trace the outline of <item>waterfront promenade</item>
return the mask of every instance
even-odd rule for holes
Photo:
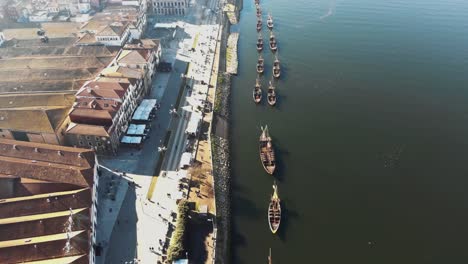
[[[187,176],[187,171],[171,172],[178,170],[181,155],[184,151],[188,139],[185,131],[191,112],[180,109],[188,105],[186,97],[189,93],[203,95],[207,98],[215,92],[206,85],[192,85],[196,83],[214,83],[217,77],[212,78],[213,65],[219,26],[199,26],[187,24],[183,30],[184,38],[176,39],[171,43],[171,47],[163,55],[165,60],[173,63],[173,72],[158,74],[153,84],[150,98],[154,98],[161,102],[161,107],[152,123],[151,133],[141,150],[122,148],[116,157],[101,157],[102,165],[107,174],[103,178],[119,182],[115,201],[104,199],[101,205],[102,220],[101,231],[98,236],[98,241],[103,248],[102,254],[98,259],[99,263],[117,263],[136,260],[142,263],[154,263],[163,257],[162,245],[170,240],[169,226],[174,224],[176,219],[173,215],[177,211],[176,200],[188,197],[188,190],[179,190],[179,181]],[[167,172],[163,178],[155,169],[161,153],[157,147],[167,147],[162,169]],[[209,142],[203,141],[194,149],[205,152],[209,156],[194,154],[195,159],[210,159],[208,152]],[[212,214],[215,214],[214,198],[212,194],[210,199],[204,200]],[[162,146],[169,130],[171,135],[169,144]],[[200,197],[205,197],[209,190],[203,189],[199,192]],[[171,112],[178,100],[180,101],[177,113]],[[191,53],[187,50],[195,44],[196,52]],[[203,120],[210,123],[209,116]],[[212,252],[210,252],[207,259],[212,258]],[[211,177],[209,185],[213,185]],[[192,200],[196,201],[192,194]]]

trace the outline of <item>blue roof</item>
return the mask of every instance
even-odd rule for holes
[[[181,259],[179,260],[173,261],[173,264],[188,264],[188,262],[189,264],[188,259]]]

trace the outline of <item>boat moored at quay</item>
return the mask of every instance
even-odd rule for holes
[[[270,48],[272,52],[276,52],[277,50],[277,43],[276,38],[273,32],[270,32],[269,43]]]
[[[267,23],[267,25],[268,29],[272,30],[274,25],[273,22],[273,20],[271,14],[268,14]]]
[[[267,125],[264,129],[262,126],[262,134],[260,135],[259,142],[259,149],[260,159],[264,168],[267,173],[271,175],[274,173],[276,166],[276,160],[273,146],[272,139],[269,134]]]
[[[276,183],[274,183],[273,186],[273,192],[274,190],[272,197],[271,197],[268,209],[268,220],[270,229],[273,234],[275,234],[278,230],[280,225],[281,219],[281,208],[280,199],[278,193],[278,189]],[[270,259],[271,261],[271,256]]]
[[[267,94],[267,100],[269,105],[272,106],[276,105],[276,100],[277,98],[275,88],[271,81],[270,80]]]
[[[262,74],[264,71],[264,60],[261,54],[260,54],[258,59],[256,67],[257,71],[258,74]]]
[[[260,103],[262,98],[262,91],[259,77],[257,75],[256,82],[253,92],[253,98],[255,103]]]
[[[257,51],[259,51],[259,52],[263,50],[263,38],[260,32],[258,35],[258,37],[256,47],[257,47]]]
[[[279,78],[280,76],[280,62],[277,56],[275,56],[275,60],[273,64],[273,75],[275,78]]]

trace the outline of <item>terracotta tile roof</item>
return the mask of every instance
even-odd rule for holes
[[[132,43],[126,44],[124,47],[124,49],[130,50],[145,49],[151,49],[156,50],[158,49],[160,44],[160,40],[158,39],[139,39],[141,40],[135,39],[137,40],[132,41]]]
[[[62,123],[66,118],[69,111],[70,107],[55,107],[57,108],[43,109],[0,109],[0,129],[9,129],[19,131],[24,131],[38,133],[55,133],[55,131]]]
[[[95,98],[86,98],[82,97],[80,98],[76,98],[73,108],[83,108],[101,110],[106,110],[110,112],[117,112],[120,108],[122,104],[121,103],[114,100],[103,99]]]
[[[26,243],[23,245],[14,247],[0,248],[0,263],[26,263],[34,261],[43,260],[47,263],[54,263],[52,261],[57,258],[66,257],[79,256],[80,258],[72,263],[74,264],[89,263],[88,259],[89,247],[89,232],[81,232],[81,233],[73,237],[70,243],[73,245],[68,253],[64,252],[67,240],[65,235],[57,239],[42,239],[40,237],[32,243]]]
[[[69,134],[85,135],[96,136],[109,137],[109,127],[107,127],[96,125],[79,124],[75,123],[71,123],[67,129],[66,133]]]
[[[91,192],[89,188],[87,188],[73,194],[63,195],[59,196],[51,193],[49,197],[27,200],[22,200],[5,203],[0,203],[0,214],[4,220],[13,217],[31,216],[48,213],[69,211],[70,207],[72,209],[86,208],[90,206],[91,202]],[[1,241],[6,239],[0,238]]]
[[[115,36],[122,37],[129,24],[128,22],[124,23],[123,23],[117,22],[119,23],[113,23],[109,25],[106,26],[95,35],[99,36]]]
[[[124,97],[125,91],[119,90],[107,89],[83,88],[77,92],[76,97],[95,98],[111,99],[115,99],[120,102],[123,97]]]
[[[41,161],[53,164],[57,164],[70,165],[76,167],[83,168],[81,169],[93,168],[95,164],[95,155],[93,150],[89,149],[69,147],[23,141],[19,141],[4,139],[0,139],[0,157],[3,156],[19,158],[27,160],[32,160]],[[0,173],[2,173],[1,167],[0,169]]]
[[[69,93],[37,93],[35,94],[6,94],[0,95],[0,109],[4,109],[19,108],[23,109],[44,108],[67,107],[71,106],[74,100],[74,95]]]
[[[85,33],[75,42],[78,44],[91,44],[96,42],[95,34],[93,33],[87,33],[89,32]]]
[[[97,77],[95,80],[95,81],[100,82],[112,82],[127,83],[133,85],[134,85],[137,83],[138,79],[134,78],[128,78],[110,77]]]
[[[101,110],[81,108],[75,108],[70,112],[69,116],[71,121],[75,123],[87,124],[94,125],[111,126],[113,122],[112,121],[113,117],[115,116],[115,112],[110,112],[106,110]]]
[[[10,175],[18,185],[31,183],[47,187],[37,190],[48,190],[50,185],[70,185],[65,190],[54,192],[41,192],[34,194],[27,194],[14,191],[7,197],[0,199],[0,259],[0,263],[61,263],[53,260],[74,261],[80,263],[88,263],[91,230],[92,226],[90,222],[91,218],[92,195],[94,176],[95,156],[92,150],[28,142],[0,139],[0,175]],[[71,233],[67,234],[65,228],[69,223],[70,217],[72,218]],[[70,238],[70,251],[63,251],[69,236]]]
[[[123,90],[127,90],[129,86],[129,84],[128,83],[112,82],[105,82],[91,81],[87,81],[83,86],[83,88],[103,89]]]
[[[101,71],[101,76],[108,77],[130,78],[133,78],[138,79],[142,78],[143,74],[141,71],[135,69],[131,69],[126,67],[115,66],[111,66],[111,67],[106,68]]]
[[[121,54],[118,56],[116,60],[121,63],[130,64],[144,64],[148,62],[151,56],[151,52],[147,50],[122,50]]]

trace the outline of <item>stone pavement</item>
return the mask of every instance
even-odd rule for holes
[[[173,71],[169,73],[157,73],[152,85],[151,93],[147,98],[155,98],[162,104],[155,119],[150,122],[151,130],[141,149],[121,148],[116,156],[107,156],[99,157],[106,175],[100,178],[106,183],[100,185],[105,189],[100,191],[100,195],[106,196],[110,187],[109,183],[113,181],[114,196],[103,197],[100,201],[98,209],[100,216],[97,238],[103,249],[96,263],[130,263],[137,259],[141,263],[155,263],[160,257],[161,252],[159,248],[165,235],[163,230],[176,220],[172,216],[176,209],[175,199],[182,197],[186,190],[179,190],[180,178],[179,174],[164,178],[159,176],[153,195],[153,202],[146,199],[151,180],[154,176],[154,170],[160,154],[158,150],[168,130],[173,130],[174,134],[172,144],[167,144],[168,163],[171,169],[176,169],[185,146],[186,138],[185,130],[190,113],[181,110],[178,118],[168,112],[173,108],[183,81],[181,75],[185,73],[188,63],[192,64],[188,77],[198,81],[210,82],[215,40],[217,28],[204,26],[187,25],[186,32],[189,36],[182,39],[177,39],[170,44],[170,48],[163,50],[163,60],[173,63]],[[181,56],[178,52],[192,46],[196,34],[200,35],[196,52],[189,57]],[[185,96],[188,91],[184,91],[181,106],[186,105]],[[186,49],[183,54],[189,54]],[[193,84],[189,79],[189,85]],[[167,196],[168,190],[171,195]]]

